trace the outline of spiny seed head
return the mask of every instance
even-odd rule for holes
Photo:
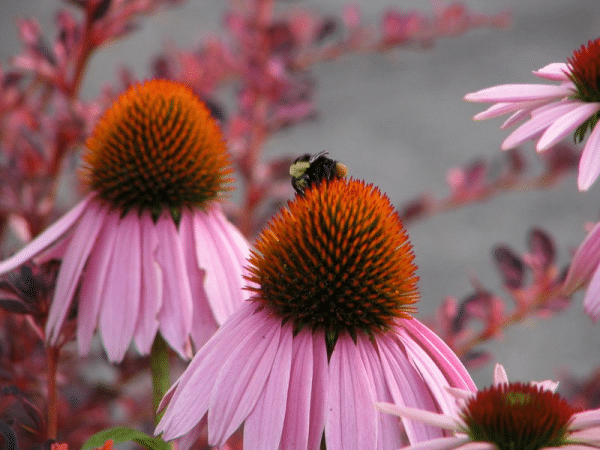
[[[500,450],[537,450],[543,448],[564,445],[567,441],[566,435],[571,418],[576,411],[559,395],[535,385],[519,383],[497,385],[478,392],[465,406],[462,410],[463,419],[467,427],[466,432],[473,441],[482,442],[491,442]]]
[[[218,200],[223,192],[231,189],[226,185],[231,182],[229,157],[219,128],[209,111],[191,90],[182,84],[166,80],[153,80],[131,87],[105,112],[86,143],[87,151],[83,157],[84,162],[83,175],[90,188],[97,192],[98,196],[112,206],[121,209],[123,214],[132,208],[150,211],[155,218],[166,208],[176,218],[184,207],[206,208],[213,200]]]
[[[396,318],[410,318],[418,298],[416,269],[412,248],[400,219],[387,198],[378,188],[353,179],[337,178],[313,185],[289,202],[269,224],[259,238],[251,255],[248,280],[257,286],[247,288],[255,292],[254,300],[284,322],[293,321],[296,332],[305,327],[324,330],[334,340],[344,331],[354,337],[357,331],[361,330],[371,335],[389,330]]]
[[[589,41],[587,47],[582,45],[579,50],[575,50],[572,57],[567,60],[570,66],[569,77],[575,86],[576,92],[572,97],[585,102],[600,102],[600,38],[593,41]],[[592,130],[596,125],[600,117],[600,112],[597,112],[580,125],[576,130],[574,134],[574,142],[582,142],[588,130]]]

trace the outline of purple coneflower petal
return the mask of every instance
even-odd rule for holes
[[[516,102],[545,99],[558,98],[569,96],[575,93],[572,83],[567,83],[559,85],[517,84],[507,84],[490,87],[464,96],[464,100],[475,102]]]
[[[238,231],[223,220],[219,220],[220,210],[215,210],[208,213],[198,211],[194,212],[193,223],[196,257],[200,267],[210,267],[212,270],[205,272],[204,287],[208,299],[213,309],[213,313],[218,323],[222,324],[238,307],[243,295],[242,286],[242,264],[238,264],[246,259],[249,253],[247,245],[243,251],[236,241],[231,241],[230,236]]]
[[[572,71],[567,63],[551,63],[536,71],[532,71],[533,74],[543,79],[554,81],[570,81],[568,74]]]
[[[137,212],[132,211],[120,220],[114,232],[116,241],[106,279],[105,292],[105,300],[100,311],[99,325],[109,361],[118,362],[122,360],[132,340],[137,320],[141,293],[141,235]]]
[[[100,308],[105,294],[106,279],[112,258],[113,250],[115,246],[116,235],[114,231],[117,226],[119,218],[117,213],[107,215],[90,255],[85,270],[85,275],[82,279],[80,295],[79,296],[77,334],[78,349],[81,355],[88,355],[92,338],[97,325]]]
[[[187,340],[191,330],[193,305],[189,280],[185,264],[184,250],[175,225],[168,212],[164,212],[156,222],[156,231],[159,243],[157,254],[157,260],[163,272],[163,300],[162,307],[159,313],[160,330],[162,335],[172,348],[185,358],[189,357],[187,346]]]
[[[375,407],[381,412],[399,417],[405,417],[417,421],[427,423],[436,427],[454,431],[460,431],[460,424],[455,420],[445,414],[440,414],[415,408],[400,406],[389,403],[376,402]]]
[[[383,371],[382,365],[376,350],[370,341],[360,338],[357,342],[357,347],[367,371],[371,385],[375,387],[375,397],[378,402],[392,402],[393,399],[388,387]],[[396,417],[386,414],[378,414],[378,440],[376,449],[392,449],[399,448],[402,444],[401,438],[403,431],[400,426],[400,422]]]
[[[260,396],[264,389],[275,359],[279,345],[281,330],[281,321],[273,318],[264,318],[262,326],[247,335],[222,365],[210,397],[210,408],[208,419],[209,445],[222,446],[230,435],[239,427],[256,405]]]
[[[153,343],[159,326],[158,317],[162,303],[163,285],[163,273],[157,261],[158,239],[155,227],[149,212],[143,212],[140,218],[140,223],[142,239],[142,266],[141,270],[142,282],[142,286],[139,310],[139,314],[134,335],[134,340],[139,351],[144,354],[149,353]]]
[[[168,430],[164,437],[165,440],[171,440],[184,434],[196,424],[197,420],[205,415],[209,406],[209,402],[216,378],[222,367],[222,355],[231,355],[236,348],[242,344],[247,335],[261,329],[264,324],[264,319],[261,314],[254,314],[255,305],[248,303],[241,307],[215,334],[209,343],[200,349],[181,376],[171,387],[161,401],[158,410],[162,410],[169,405],[156,429],[155,435]],[[203,373],[202,378],[197,378],[196,373]],[[195,410],[195,414],[188,413]]]
[[[420,376],[407,358],[406,354],[393,337],[379,336],[377,340],[385,377],[395,404],[409,406],[432,411],[437,409],[430,392]],[[427,424],[402,419],[410,444],[442,436],[442,432],[438,429]]]
[[[555,144],[569,134],[586,120],[600,109],[600,103],[584,103],[571,111],[561,116],[561,120],[557,121],[550,125],[539,140],[536,146],[536,151],[543,151]]]
[[[580,159],[578,178],[578,187],[580,191],[585,191],[592,185],[600,174],[600,126],[596,125],[590,134],[586,143]]]
[[[516,112],[523,110],[527,113],[532,109],[542,105],[548,101],[544,99],[545,100],[535,100],[520,102],[505,102],[497,103],[491,106],[486,110],[479,113],[473,116],[473,120],[484,120],[494,118],[506,114]]]
[[[355,344],[349,336],[343,335],[338,338],[329,363],[329,386],[326,404],[327,415],[325,425],[326,446],[328,450],[363,450],[369,448],[376,448],[377,438],[377,418],[372,406],[375,400],[373,390]],[[366,339],[366,337],[359,335],[356,339]]]
[[[577,413],[574,415],[571,423],[569,426],[569,430],[578,430],[586,428],[595,427],[600,426],[600,409],[596,409],[592,410],[589,410]]]
[[[465,446],[470,444],[468,437],[464,437],[444,437],[422,442],[412,445],[406,449],[409,450],[444,450],[459,449],[463,450],[467,447]],[[485,447],[485,450],[497,450],[493,444],[490,448],[489,445]]]
[[[541,113],[536,113],[532,112],[532,118],[520,126],[509,135],[502,143],[501,148],[505,150],[513,148],[544,130],[559,118],[578,107],[581,103],[577,101],[566,101],[557,104],[553,104]]]
[[[285,415],[287,409],[296,409],[297,405],[288,400],[288,394],[292,357],[292,325],[288,323],[283,326],[279,340],[279,346],[273,362],[271,371],[267,380],[266,385],[256,405],[245,421],[245,428],[243,448],[247,450],[255,450],[274,449],[278,448],[281,441]]]
[[[600,271],[598,267],[592,277],[586,291],[584,299],[584,309],[587,314],[592,318],[594,322],[597,322],[600,317]]]
[[[443,371],[448,381],[448,384],[455,387],[476,392],[477,389],[466,369],[452,350],[448,346],[448,345],[426,326],[416,319],[402,320],[400,322],[403,329],[412,336],[412,340],[420,344],[423,348]]]
[[[501,364],[496,364],[494,369],[493,382],[493,386],[497,386],[501,384],[507,384],[509,383],[508,379],[507,374],[504,368]]]
[[[294,337],[293,345],[291,371],[290,375],[288,396],[288,405],[295,405],[286,408],[280,448],[299,448],[313,450],[318,450],[319,444],[309,447],[309,433],[311,422],[311,396],[316,393],[313,388],[313,380],[316,373],[313,360],[316,355],[313,355],[313,340],[312,331],[304,330]],[[321,431],[323,428],[323,423],[321,423]]]
[[[329,383],[329,369],[325,339],[323,333],[319,333],[313,334],[309,331],[303,331],[311,334],[312,338],[313,356],[313,373],[311,397],[310,422],[309,429],[308,450],[319,450],[325,423],[326,408],[325,408]]]
[[[74,293],[78,285],[81,273],[85,265],[98,235],[105,222],[105,213],[96,203],[90,203],[79,221],[71,238],[62,262],[56,285],[53,301],[50,309],[46,326],[47,339],[50,344],[55,344],[58,338],[62,324],[71,304]]]
[[[80,218],[86,212],[88,204],[94,196],[89,194],[88,196],[29,243],[20,251],[0,264],[0,275],[15,269],[46,249],[65,234]]]
[[[598,262],[600,259],[600,222],[598,222],[585,238],[578,248],[573,257],[563,286],[563,290],[566,295],[570,295],[576,290],[589,281],[598,266]]]

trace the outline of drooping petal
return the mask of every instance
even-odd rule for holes
[[[231,240],[231,233],[237,233],[231,225],[227,226],[225,220],[220,220],[221,213],[219,209],[214,209],[207,213],[196,211],[193,217],[193,224],[196,254],[199,268],[206,270],[204,286],[208,300],[218,323],[222,324],[230,314],[238,308],[244,298],[242,271],[242,267],[249,252],[245,253],[241,251],[237,243],[239,236]]]
[[[107,215],[100,232],[93,247],[82,277],[78,308],[77,340],[80,355],[87,355],[89,351],[93,334],[98,322],[98,318],[102,301],[106,296],[105,287],[107,283],[106,279],[116,241],[116,230],[119,217],[117,213]]]
[[[468,101],[477,102],[515,102],[535,100],[550,98],[560,98],[569,96],[574,94],[575,90],[571,84],[557,85],[519,84],[507,84],[490,87],[473,93],[466,94],[464,99]]]
[[[377,448],[377,419],[375,411],[372,406],[375,400],[374,395],[374,388],[370,384],[364,365],[354,343],[350,337],[342,335],[338,338],[331,356],[329,365],[330,373],[328,394],[326,404],[325,438],[327,450],[360,450]]]
[[[571,80],[568,75],[571,73],[571,69],[568,64],[564,63],[552,63],[543,67],[536,71],[531,72],[535,75],[543,79],[554,81],[563,81],[567,82]]]
[[[329,379],[329,367],[324,333],[312,333],[313,369],[310,414],[308,446],[306,450],[317,450],[321,448],[320,444],[322,439],[325,424],[326,406],[326,400],[330,382]],[[310,331],[301,331],[300,333],[310,333]]]
[[[207,418],[206,416],[187,433],[183,436],[177,440],[177,444],[173,446],[173,449],[180,450],[189,450],[196,442],[201,435],[204,429],[207,425]]]
[[[529,111],[545,103],[548,100],[531,100],[533,101],[515,102],[503,102],[494,104],[486,110],[479,113],[473,116],[473,120],[484,120],[497,117],[506,114],[515,112],[521,110],[525,110]]]
[[[0,263],[0,275],[15,269],[52,245],[58,240],[63,237],[68,230],[78,221],[87,210],[89,202],[95,196],[89,195],[43,232],[26,245],[23,249],[4,261]]]
[[[298,406],[290,401],[288,395],[292,357],[292,344],[293,336],[291,323],[282,327],[279,345],[266,386],[257,403],[245,422],[244,443],[242,447],[246,450],[255,450],[274,449],[278,448],[281,440],[285,414],[288,408],[294,409]]]
[[[554,122],[566,114],[579,106],[581,102],[573,101],[565,101],[553,105],[549,108],[538,114],[532,115],[532,118],[520,126],[509,135],[502,143],[501,148],[505,150],[512,148],[531,138],[544,130]]]
[[[561,116],[561,121],[556,121],[548,127],[539,140],[536,146],[536,151],[542,151],[552,146],[569,134],[600,109],[600,103],[584,103],[571,111]]]
[[[210,399],[210,407],[208,418],[209,445],[222,446],[229,437],[245,420],[256,405],[265,388],[265,384],[273,368],[273,364],[279,345],[281,329],[280,320],[268,317],[263,313],[264,325],[256,331],[245,337],[237,348],[233,351],[222,365],[216,380]]]
[[[125,217],[121,218],[115,231],[116,241],[106,279],[105,294],[100,312],[99,324],[109,361],[114,362],[120,362],[131,343],[138,315],[141,292],[141,239],[140,224],[136,211],[131,211]],[[114,214],[118,214],[115,210]]]
[[[156,222],[156,230],[159,244],[157,254],[157,259],[163,274],[163,301],[159,316],[160,330],[162,335],[172,348],[184,358],[190,358],[190,350],[188,346],[188,338],[191,330],[193,307],[190,285],[185,265],[184,250],[176,228],[170,214],[164,212]]]
[[[404,351],[396,340],[385,335],[380,335],[377,339],[384,375],[395,404],[434,411],[438,408],[433,400],[432,395],[423,380],[409,361]],[[402,419],[410,444],[442,436],[442,432],[437,428],[423,423]]]
[[[134,334],[134,340],[139,351],[143,354],[148,354],[153,344],[159,325],[158,316],[162,305],[163,287],[163,273],[157,260],[158,239],[155,226],[149,212],[143,212],[140,218],[142,266],[141,270],[142,280],[142,286],[139,309],[139,314]]]
[[[584,309],[588,315],[592,318],[594,322],[597,322],[600,317],[600,270],[597,269],[591,279],[584,298]]]
[[[208,409],[212,392],[218,375],[224,363],[233,353],[237,347],[242,346],[247,336],[253,333],[259,333],[265,330],[264,319],[261,313],[254,313],[256,306],[248,302],[226,321],[206,344],[199,350],[183,373],[164,396],[159,407],[159,411],[167,407],[165,412],[155,431],[155,435],[165,432],[164,439],[169,440],[177,438],[192,429],[206,413]],[[266,327],[272,326],[268,323]]]
[[[581,430],[587,428],[600,426],[600,409],[594,409],[581,412],[574,414],[571,424],[568,426],[569,430]]]
[[[193,226],[193,216],[191,212],[184,210],[179,223],[179,234],[185,254],[184,255],[186,267],[192,295],[193,309],[193,315],[191,333],[192,338],[195,348],[197,349],[203,346],[217,330],[218,325],[204,288],[204,279],[208,270],[212,270],[211,268],[201,269],[196,257],[195,240]]]
[[[578,187],[580,191],[586,191],[595,182],[600,173],[600,126],[596,125],[590,134],[586,143],[579,162],[578,183]]]
[[[304,330],[293,338],[293,349],[289,388],[287,395],[288,405],[295,406],[286,408],[280,448],[296,448],[309,449],[308,445],[310,418],[310,411],[313,375],[313,358],[312,333]]]
[[[448,345],[426,326],[416,319],[404,320],[399,321],[403,329],[411,336],[411,340],[420,344],[425,351],[429,354],[431,358],[443,372],[451,386],[475,392],[477,389],[471,377],[466,369],[454,352],[448,346]]]
[[[563,285],[563,291],[568,295],[570,295],[591,279],[592,275],[596,270],[600,261],[600,222],[598,222],[581,243],[572,259],[566,278]]]
[[[377,402],[392,402],[393,398],[387,386],[386,380],[383,374],[383,369],[377,352],[370,340],[362,335],[358,336],[356,345],[366,369],[369,381],[375,390],[375,397]],[[402,443],[401,437],[403,432],[400,426],[400,421],[394,416],[387,414],[378,414],[378,438],[377,449],[397,449],[401,447]]]
[[[105,222],[106,210],[94,202],[90,202],[87,206],[74,231],[62,261],[56,284],[55,291],[46,326],[46,333],[49,344],[55,344],[58,338],[62,324],[71,304],[74,293],[79,283],[81,274],[89,256],[91,250],[96,241],[97,236]]]
[[[460,449],[462,450],[467,448],[463,445],[471,443],[469,437],[444,437],[418,443],[405,448],[404,450],[445,450]],[[497,450],[493,444],[486,443],[485,448],[480,450]]]
[[[426,423],[441,428],[454,431],[460,431],[460,425],[457,421],[445,414],[440,414],[420,409],[397,405],[389,403],[376,402],[375,407],[380,411],[389,415],[393,415],[399,417],[405,417],[409,419]]]

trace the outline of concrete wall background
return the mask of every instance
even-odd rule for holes
[[[509,8],[513,14],[513,27],[508,31],[478,29],[458,38],[442,39],[428,52],[403,51],[381,54],[354,55],[316,67],[319,120],[276,135],[265,149],[266,156],[328,150],[334,158],[346,163],[352,175],[378,184],[397,205],[428,189],[437,196],[446,195],[445,172],[449,167],[464,165],[478,157],[489,159],[500,156],[499,145],[508,133],[499,129],[502,119],[473,123],[470,117],[484,108],[462,101],[463,94],[496,84],[537,82],[530,71],[569,57],[574,49],[599,35],[600,25],[600,4],[595,0],[568,2],[558,0],[500,1],[466,0],[468,8],[491,15]],[[430,315],[441,299],[450,294],[461,298],[471,292],[467,274],[474,273],[486,286],[501,294],[501,286],[491,258],[491,248],[498,243],[506,243],[518,252],[525,251],[525,236],[532,226],[542,227],[557,239],[560,262],[568,263],[568,249],[574,249],[586,235],[581,224],[598,219],[600,182],[585,193],[578,193],[574,176],[550,191],[511,194],[411,225],[409,229],[420,269],[422,302],[419,317]],[[582,310],[582,295],[577,295],[569,311],[549,320],[531,320],[510,329],[504,339],[486,346],[507,369],[510,378],[519,380],[555,378],[558,367],[568,367],[575,375],[586,376],[600,363],[600,325],[594,326]],[[125,62],[140,79],[147,75],[150,60],[169,40],[189,48],[211,32],[219,33],[225,1],[189,0],[185,5],[162,12],[143,22],[140,31],[94,55],[83,85],[85,95],[95,96],[103,83],[116,83],[118,67]],[[2,0],[0,7],[0,61],[3,65],[19,48],[15,18],[36,16],[48,37],[54,34],[53,19],[59,0]],[[367,21],[375,22],[386,6],[431,11],[429,1],[359,0]],[[282,5],[310,7],[339,16],[345,1],[339,0],[284,1]],[[490,384],[493,364],[472,373],[479,387]],[[532,157],[533,144],[524,146]]]

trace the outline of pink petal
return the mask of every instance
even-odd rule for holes
[[[430,392],[422,379],[408,360],[406,355],[393,338],[386,335],[382,335],[377,338],[382,365],[389,389],[396,405],[406,406],[433,411],[437,409]],[[409,420],[402,419],[408,439],[411,444],[425,440],[440,437],[442,432],[438,429],[429,425]]]
[[[578,179],[578,186],[580,191],[586,191],[595,182],[600,172],[600,126],[596,125],[592,131],[586,143],[580,159]]]
[[[199,267],[206,271],[204,283],[204,288],[216,319],[219,324],[223,323],[229,315],[237,309],[247,294],[243,294],[242,288],[244,284],[242,276],[242,268],[249,250],[242,252],[236,244],[239,237],[233,239],[232,226],[226,226],[224,218],[219,217],[222,213],[218,209],[214,209],[208,214],[197,210],[194,214],[194,232],[196,255]]]
[[[308,448],[311,397],[313,373],[313,361],[312,332],[301,331],[293,340],[293,351],[291,371],[289,385],[289,390],[287,394],[288,404],[295,406],[286,408],[280,448]]]
[[[493,105],[486,110],[479,113],[473,116],[473,120],[484,120],[497,117],[505,114],[512,113],[516,111],[525,110],[527,112],[547,102],[547,100],[539,100],[535,101],[513,102],[507,102],[497,103]]]
[[[107,275],[99,321],[102,338],[107,351],[109,362],[120,362],[124,356],[131,343],[138,318],[139,305],[141,293],[141,239],[140,224],[136,211],[131,211],[124,217],[120,219],[114,232],[116,241]]]
[[[571,424],[568,426],[569,430],[581,430],[587,428],[600,426],[600,409],[595,409],[593,410],[589,410],[577,413],[574,415]]]
[[[565,101],[553,105],[542,113],[532,115],[531,119],[520,126],[509,135],[504,141],[500,147],[504,150],[512,148],[531,138],[549,126],[564,115],[576,108],[581,104],[579,101]]]
[[[325,425],[326,409],[326,404],[329,387],[329,366],[324,333],[314,333],[307,331],[302,331],[299,333],[311,333],[312,340],[313,362],[313,370],[311,400],[308,445],[307,450],[317,450],[321,448],[321,443]]]
[[[325,437],[327,450],[363,450],[376,448],[377,440],[377,417],[372,405],[375,401],[373,389],[369,382],[368,376],[355,344],[349,336],[343,335],[338,338],[330,360],[329,366],[330,380],[326,405]]]
[[[162,305],[163,283],[163,273],[157,260],[158,239],[155,226],[149,212],[143,212],[140,218],[141,246],[142,282],[142,286],[139,309],[139,315],[134,334],[134,340],[139,351],[143,354],[148,354],[150,351],[155,338],[159,325],[158,316]]]
[[[552,63],[536,71],[531,72],[535,75],[543,79],[554,81],[571,81],[567,74],[571,73],[571,70],[568,64],[564,63]]]
[[[398,321],[402,327],[412,338],[416,342],[423,348],[443,371],[447,379],[450,386],[475,392],[477,389],[467,370],[453,351],[449,348],[447,344],[432,331],[416,319]]]
[[[207,418],[205,417],[197,424],[187,433],[183,436],[177,440],[177,444],[172,446],[173,450],[187,450],[191,449],[198,439],[202,434],[204,430],[207,425]]]
[[[244,438],[243,449],[248,450],[255,450],[274,449],[278,448],[281,440],[285,414],[288,408],[296,409],[297,405],[288,401],[288,389],[291,389],[290,382],[290,375],[292,359],[292,342],[293,336],[291,323],[283,327],[281,333],[279,347],[272,365],[272,369],[263,392],[254,408],[246,420],[244,427]]]
[[[417,421],[430,424],[432,426],[458,432],[461,426],[456,420],[451,417],[444,414],[440,414],[420,409],[397,405],[389,403],[375,402],[375,408],[385,414],[397,416],[398,418],[405,417]]]
[[[563,285],[563,292],[570,295],[591,279],[593,273],[597,270],[600,259],[600,222],[598,222],[581,243],[571,261],[566,278]]]
[[[567,97],[575,93],[572,84],[557,85],[519,84],[507,84],[490,87],[473,93],[466,94],[464,99],[468,101],[477,102],[515,102]]]
[[[155,435],[165,432],[164,439],[169,440],[179,437],[191,430],[205,415],[209,407],[209,401],[218,375],[224,363],[238,346],[242,346],[244,341],[249,334],[260,332],[271,326],[270,322],[265,325],[265,316],[261,313],[254,313],[256,306],[248,302],[235,313],[196,354],[184,372],[169,390],[162,400],[158,410],[167,409],[155,431]]]
[[[195,243],[193,227],[193,215],[188,211],[184,211],[179,222],[179,235],[182,241],[182,245],[185,252],[184,257],[192,295],[193,309],[191,336],[196,349],[202,347],[217,330],[218,325],[204,289],[204,282],[206,271],[200,268],[196,258]]]
[[[357,348],[365,365],[370,384],[375,388],[375,399],[379,402],[392,402],[393,398],[388,388],[379,356],[371,341],[363,335],[357,337]],[[395,417],[388,414],[378,414],[378,438],[377,449],[396,449],[401,447],[402,443],[401,437],[403,432],[400,426],[400,421]]]
[[[464,444],[470,443],[470,439],[467,437],[444,437],[418,443],[404,448],[404,450],[440,450],[465,449]],[[486,447],[485,450],[497,450],[494,445],[486,443]]]
[[[68,230],[74,225],[87,210],[88,203],[94,196],[89,194],[88,196],[29,243],[20,251],[11,257],[0,263],[0,275],[15,269],[52,245],[59,239],[63,237]]]
[[[537,151],[542,151],[552,146],[569,134],[600,109],[600,103],[584,103],[568,113],[563,115],[560,121],[555,121],[544,133],[538,142],[536,148]]]
[[[156,224],[156,230],[158,241],[157,259],[163,274],[163,303],[159,315],[160,331],[162,335],[172,348],[176,351],[185,359],[190,357],[187,344],[192,324],[193,303],[189,280],[185,266],[184,249],[173,220],[168,212],[164,212],[159,218]]]
[[[587,314],[596,322],[600,317],[600,270],[597,269],[592,277],[586,292],[584,299],[584,309]]]
[[[246,419],[257,403],[265,388],[265,385],[272,370],[278,370],[273,364],[279,345],[281,330],[281,321],[273,318],[265,318],[266,325],[245,337],[241,343],[229,356],[221,367],[211,394],[208,422],[209,445],[222,446],[229,437],[242,423]]]
[[[69,245],[62,261],[56,285],[55,291],[46,326],[47,339],[50,344],[55,344],[59,336],[61,326],[68,311],[75,291],[80,281],[80,277],[96,238],[105,222],[106,211],[94,202],[88,204],[70,239]]]
[[[120,217],[117,213],[107,215],[90,255],[82,277],[78,308],[77,340],[80,355],[87,355],[89,351],[92,337],[98,321],[98,317],[102,301],[106,293],[104,288],[107,283],[106,280],[116,241],[116,235],[115,230]]]
[[[502,384],[507,384],[509,383],[507,375],[505,370],[503,366],[502,365],[497,363],[495,366],[494,370],[493,383],[494,386],[498,386]]]

